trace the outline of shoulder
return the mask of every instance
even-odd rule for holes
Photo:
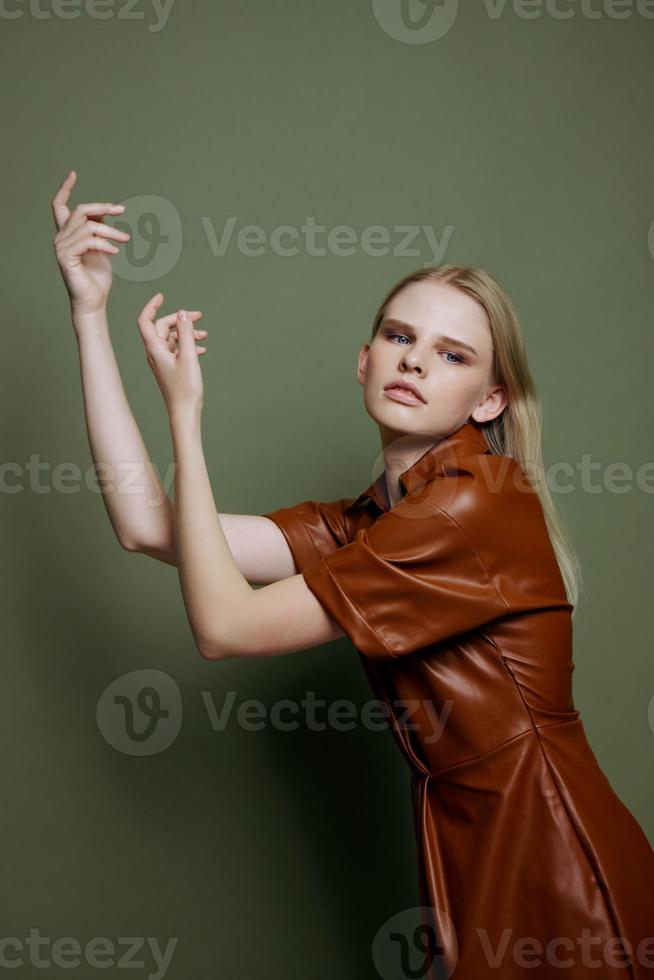
[[[483,453],[448,459],[443,462],[439,473],[427,483],[422,492],[421,497],[434,508],[447,514],[463,526],[472,530],[486,527],[489,519],[498,517],[503,513],[513,512],[515,507],[525,517],[530,511],[534,517],[542,510],[536,489],[518,461],[510,456]]]
[[[540,498],[535,483],[515,458],[510,456],[485,453],[447,460],[443,463],[442,472],[423,489],[425,504],[455,523],[477,554],[487,573],[506,597],[516,599],[516,591],[529,583],[541,591],[558,593],[562,587],[561,577]]]

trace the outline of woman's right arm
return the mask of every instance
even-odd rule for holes
[[[125,242],[129,235],[103,223],[103,214],[120,215],[125,207],[109,203],[80,204],[71,212],[66,204],[76,180],[75,171],[70,172],[51,202],[57,231],[53,242],[59,267],[70,298],[72,321],[78,344],[87,433],[103,500],[118,540],[125,549],[143,553],[176,566],[174,507],[152,463],[126,397],[109,334],[106,306],[112,279],[110,256],[120,251],[109,239]],[[252,583],[268,584],[295,574],[295,565],[287,541],[275,523],[262,515],[218,514],[232,554],[244,577]],[[173,315],[157,321],[173,350],[177,348]],[[207,336],[207,330],[194,330],[196,339]],[[191,310],[191,319],[196,320],[203,314]],[[198,347],[198,354],[206,353],[206,348]]]
[[[156,469],[152,464],[127,400],[110,340],[105,311],[96,314],[73,317],[78,340],[87,429],[92,456],[99,467],[98,480],[111,522],[123,548],[145,554],[174,566],[177,564],[174,522],[174,504],[163,488]],[[266,585],[295,574],[295,564],[286,539],[277,525],[265,516],[219,513],[221,525],[235,561],[244,577],[251,583]],[[104,478],[103,469],[108,470],[108,478]]]
[[[51,203],[57,231],[53,243],[59,268],[69,296],[72,321],[78,345],[87,432],[99,486],[111,523],[122,546],[129,550],[152,548],[157,557],[174,564],[173,506],[150,459],[127,400],[109,334],[106,307],[112,280],[111,256],[119,251],[114,242],[126,243],[130,235],[103,222],[104,215],[120,215],[125,206],[108,203],[79,204],[71,211],[67,204],[76,179],[76,172],[70,171]],[[171,333],[169,340],[173,350],[177,339]],[[206,336],[206,331],[196,330],[195,337]],[[196,320],[202,314],[194,310],[191,317]]]
[[[96,465],[97,479],[110,520],[121,545],[129,551],[141,551],[147,546],[153,547],[159,557],[173,565],[175,552],[173,506],[152,463],[127,400],[110,338],[105,309],[92,313],[73,313],[73,322],[77,338],[87,432],[91,454]]]
[[[76,323],[88,437],[92,455],[98,467],[98,480],[111,522],[123,548],[145,554],[174,566],[177,564],[174,523],[174,504],[164,489],[150,458],[127,401],[112,347],[105,312],[72,318]],[[275,523],[265,516],[219,513],[221,525],[234,559],[244,577],[251,583],[268,584],[295,574],[295,565],[286,539]],[[102,469],[108,470],[108,479],[104,478]]]

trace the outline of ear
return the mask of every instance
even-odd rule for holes
[[[361,349],[358,356],[357,371],[357,377],[360,384],[364,384],[365,380],[367,361],[370,344],[366,343]]]
[[[498,386],[490,391],[485,397],[483,401],[478,404],[472,413],[472,418],[479,423],[488,422],[499,416],[508,404],[508,401],[504,387]]]

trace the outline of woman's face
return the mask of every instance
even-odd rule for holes
[[[506,405],[504,389],[489,383],[493,353],[491,332],[485,312],[476,301],[454,287],[441,283],[417,282],[404,287],[391,301],[375,338],[360,351],[357,372],[358,380],[364,387],[364,401],[367,411],[380,427],[384,445],[403,436],[412,435],[442,438],[452,433],[472,417],[476,422],[486,422],[499,415]],[[397,381],[411,382],[425,400],[404,404],[384,388]]]

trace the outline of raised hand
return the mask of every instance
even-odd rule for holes
[[[198,356],[207,352],[207,347],[195,347],[195,340],[208,336],[206,330],[193,328],[193,323],[203,316],[202,311],[181,311],[155,319],[156,313],[165,299],[160,291],[152,297],[143,309],[137,320],[146,351],[148,363],[154,374],[161,391],[169,413],[176,407],[200,408],[203,400],[203,385]]]
[[[122,214],[125,206],[109,203],[80,203],[71,211],[67,204],[77,178],[76,171],[71,171],[60,186],[52,202],[52,209],[57,231],[53,240],[57,261],[69,295],[73,313],[94,313],[105,307],[112,282],[112,272],[110,256],[120,252],[110,239],[125,243],[130,238],[129,234],[105,224],[102,217],[106,214],[113,215]]]

